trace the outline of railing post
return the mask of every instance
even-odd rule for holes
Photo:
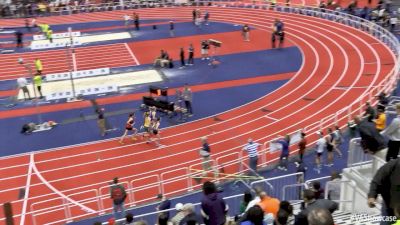
[[[191,173],[189,167],[187,169],[187,177],[188,191],[192,191],[193,189],[192,184],[193,186],[192,182]]]

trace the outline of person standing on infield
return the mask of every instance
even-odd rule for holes
[[[19,89],[23,91],[25,101],[26,100],[30,100],[31,98],[29,91],[27,87],[28,82],[27,81],[25,77],[21,77],[17,79],[17,84]],[[28,95],[28,98],[26,98],[26,95]]]
[[[35,88],[38,90],[40,97],[41,98],[43,98],[42,91],[42,87],[41,89],[42,83],[42,77],[40,73],[38,73],[34,76],[33,80]]]
[[[174,22],[172,21],[169,22],[169,27],[170,37],[174,37],[175,36],[174,29],[175,29]]]
[[[242,35],[244,39],[244,41],[250,41],[249,37],[250,33],[250,29],[248,25],[246,23],[242,28]]]
[[[185,54],[183,46],[181,49],[180,47],[180,57],[181,65],[180,69],[183,69],[185,66]]]
[[[192,92],[188,84],[185,84],[184,89],[182,93],[183,98],[185,103],[186,108],[189,115],[190,116],[194,115],[193,114],[192,104],[193,96]]]
[[[106,133],[106,126],[104,113],[104,109],[103,108],[99,108],[95,111],[96,113],[98,118],[97,123],[100,130],[100,133],[102,137],[104,137]]]
[[[188,58],[188,62],[187,64],[191,66],[194,65],[194,48],[192,44],[190,44],[188,50],[189,54]]]

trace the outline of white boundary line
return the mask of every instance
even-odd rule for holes
[[[24,197],[23,204],[20,221],[20,225],[24,225],[25,224],[25,220],[27,208],[27,204],[29,199],[29,194],[30,190],[32,173],[33,169],[34,161],[34,153],[31,153],[30,156],[29,166],[25,188],[25,192]]]
[[[137,65],[141,65],[140,64],[138,60],[135,55],[134,55],[132,51],[129,47],[127,43],[124,43],[125,46],[131,56]]]
[[[90,213],[96,213],[96,211],[76,201],[65,195],[53,186],[42,176],[40,172],[37,168],[35,164],[34,158],[34,154],[31,154],[32,164],[34,173],[37,175],[41,182],[51,190],[61,197],[65,199],[71,203],[78,206],[83,210]]]

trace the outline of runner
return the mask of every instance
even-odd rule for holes
[[[125,125],[125,129],[124,133],[121,137],[119,142],[122,144],[124,144],[123,139],[127,136],[128,132],[133,131],[132,140],[133,141],[137,140],[135,136],[137,134],[137,130],[138,129],[134,128],[135,120],[135,115],[134,113],[130,113],[128,117],[128,119]]]
[[[313,170],[316,170],[319,175],[321,171],[321,157],[323,152],[326,145],[326,141],[324,137],[322,132],[317,132],[319,138],[316,144],[316,156],[315,160],[316,164],[316,168]]]
[[[140,128],[143,128],[144,132],[142,136],[142,139],[146,139],[146,143],[149,143],[150,142],[149,138],[150,134],[151,123],[151,119],[150,112],[145,112],[144,115],[144,122],[142,127]]]
[[[156,146],[158,147],[162,146],[160,144],[160,134],[159,130],[160,122],[160,117],[157,117],[152,123],[151,130],[152,128],[152,133],[156,138],[152,139],[154,138],[150,139],[150,140],[155,142]]]

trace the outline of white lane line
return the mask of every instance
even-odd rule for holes
[[[274,120],[275,121],[279,120],[275,118],[267,115],[266,115],[263,117]]]
[[[74,200],[64,194],[58,190],[53,186],[42,176],[40,172],[37,168],[35,164],[34,158],[34,154],[32,152],[31,157],[31,161],[34,173],[37,175],[41,182],[56,194],[63,198],[67,201],[79,207],[83,210],[90,213],[95,213],[96,211]]]
[[[124,43],[125,46],[131,56],[137,65],[141,65],[140,64],[136,57],[133,53],[131,49],[130,48],[127,43]]]
[[[27,209],[27,204],[29,199],[29,195],[31,183],[31,179],[33,168],[33,153],[31,153],[30,156],[29,166],[25,188],[25,192],[24,197],[22,210],[21,212],[20,225],[24,225],[25,221],[25,216]]]

